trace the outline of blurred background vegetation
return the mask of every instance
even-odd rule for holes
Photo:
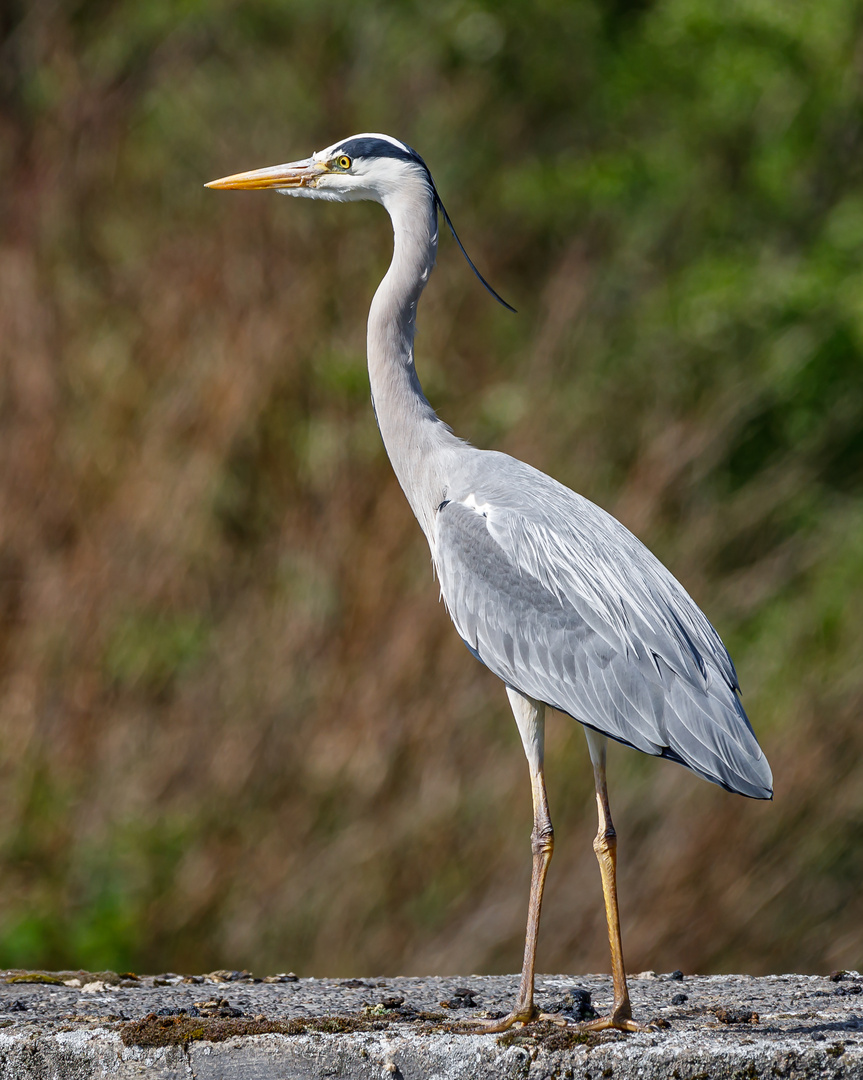
[[[390,226],[379,206],[305,204],[262,193],[218,195],[201,188],[212,177],[303,156],[355,131],[390,131],[420,149],[476,263],[521,313],[512,317],[484,294],[446,235],[420,313],[418,364],[429,398],[460,435],[528,459],[615,513],[659,554],[711,616],[736,658],[747,707],[776,773],[774,804],[736,799],[673,765],[613,748],[611,790],[620,839],[622,915],[629,970],[819,971],[863,965],[863,267],[863,6],[849,0],[497,0],[369,0],[7,0],[0,24],[0,965],[199,971],[228,966],[326,976],[518,970],[529,879],[530,784],[502,687],[465,652],[437,599],[426,546],[387,464],[369,406],[364,360],[366,309],[390,256]],[[554,716],[550,733],[550,800],[558,835],[538,960],[542,970],[608,970],[591,779],[583,734],[569,718]]]

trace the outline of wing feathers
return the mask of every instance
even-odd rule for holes
[[[454,623],[472,651],[510,686],[570,714],[587,725],[647,753],[679,760],[703,777],[729,789],[763,799],[772,795],[771,773],[737,697],[737,674],[716,632],[681,586],[626,529],[603,511],[539,473],[500,455],[489,455],[525,469],[542,490],[525,496],[524,476],[491,490],[443,503],[437,515],[433,550],[443,596]]]

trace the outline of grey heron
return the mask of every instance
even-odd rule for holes
[[[455,233],[426,164],[412,148],[390,136],[368,132],[342,140],[302,160],[225,177],[206,186],[219,189],[273,189],[284,194],[336,201],[370,200],[382,204],[390,215],[395,239],[392,262],[372,301],[367,330],[367,359],[374,413],[393,469],[428,542],[447,610],[469,651],[503,681],[528,760],[533,800],[532,871],[523,966],[516,1000],[508,1016],[487,1026],[496,1032],[541,1016],[534,1002],[535,956],[543,891],[554,839],[544,781],[544,722],[549,706],[583,724],[593,767],[599,823],[594,848],[599,863],[610,941],[614,997],[610,1014],[588,1023],[592,1029],[636,1030],[625,976],[616,887],[616,839],[606,787],[606,747],[608,737],[648,754],[672,759],[725,789],[758,799],[772,799],[772,773],[741,705],[735,668],[717,632],[681,585],[637,538],[605,511],[538,470],[503,453],[478,449],[455,436],[425,398],[414,365],[415,311],[436,259],[440,213],[481,282],[500,300],[473,265]]]

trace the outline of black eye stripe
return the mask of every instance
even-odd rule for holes
[[[335,151],[336,155],[346,154],[352,158],[389,158],[409,162],[418,166],[424,171],[430,187],[437,198],[436,189],[428,166],[417,152],[405,144],[396,145],[386,140],[374,138],[365,137],[350,139],[340,145]]]
[[[337,148],[336,155],[344,154],[352,157],[381,158],[385,157],[408,161],[419,165],[428,172],[427,166],[419,154],[410,147],[397,145],[385,140],[372,138],[355,138],[348,140]]]

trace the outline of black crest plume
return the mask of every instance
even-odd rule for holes
[[[351,156],[362,157],[388,157],[411,161],[422,168],[425,174],[433,196],[435,206],[441,213],[452,235],[464,257],[476,276],[488,292],[503,306],[513,312],[517,311],[501,297],[478,270],[463,246],[437,190],[429,169],[422,157],[409,145],[372,136],[350,138],[341,144],[338,149]]]

